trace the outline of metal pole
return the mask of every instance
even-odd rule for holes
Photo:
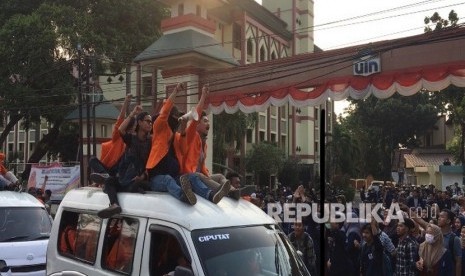
[[[94,102],[93,101],[92,108],[93,106],[92,110],[93,124],[92,123],[93,132],[92,130],[93,136],[93,155],[95,156],[97,151],[96,150],[96,108],[97,104]],[[96,95],[94,94],[93,94],[94,96]]]
[[[320,163],[319,171],[320,175],[320,217],[324,217],[324,208],[326,183],[325,179],[326,175],[325,170],[325,146],[326,117],[325,110],[323,107],[320,112],[320,124],[319,129],[320,127],[319,137],[320,145],[319,143],[320,159],[319,161]],[[326,267],[325,264],[325,225],[320,223],[320,275],[324,275]]]
[[[91,114],[90,110],[91,106],[90,87],[90,65],[89,58],[87,57],[85,58],[86,74],[86,113],[87,133],[87,152],[86,161],[88,161],[92,153],[91,150],[91,137],[92,133],[91,122],[91,117],[90,119]]]
[[[79,44],[77,45],[78,55],[78,98],[79,120],[79,143],[78,156],[80,167],[80,187],[84,186],[84,173],[82,163],[83,165],[83,124],[82,103],[82,89],[81,68],[81,45]]]

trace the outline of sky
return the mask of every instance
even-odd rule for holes
[[[458,15],[460,24],[465,22],[465,0],[354,0],[350,1],[344,0],[314,0],[314,44],[324,50],[328,50],[372,42],[409,36],[423,33],[425,25],[424,20],[425,16],[430,16],[437,11],[442,18],[448,18],[449,11],[454,10]],[[345,101],[336,102],[336,113],[340,114],[347,105]],[[278,1],[292,1],[290,0],[275,0]],[[262,0],[255,0],[260,4]]]

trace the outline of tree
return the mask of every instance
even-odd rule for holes
[[[449,149],[453,152],[457,163],[465,164],[465,156],[464,152],[465,144],[465,98],[464,89],[452,85],[439,92],[433,93],[433,101],[440,108],[440,112],[447,115],[450,121],[453,125],[457,126],[456,137],[450,142]]]
[[[0,60],[5,66],[0,67],[0,109],[5,111],[1,116],[8,116],[9,120],[0,136],[1,145],[13,127],[21,120],[26,128],[35,123],[40,123],[40,118],[45,118],[51,127],[49,133],[39,144],[27,163],[37,163],[46,152],[50,150],[60,131],[60,127],[66,114],[76,107],[77,83],[70,73],[76,64],[83,61],[77,59],[78,55],[77,44],[81,43],[83,56],[94,55],[96,64],[95,68],[100,72],[109,69],[119,73],[141,51],[157,39],[160,34],[159,28],[161,19],[167,15],[167,9],[163,8],[157,0],[136,0],[132,1],[114,0],[93,1],[55,0],[23,1],[24,5],[12,0],[0,1]]]
[[[291,187],[294,191],[298,186],[299,185],[300,165],[300,160],[291,156],[289,156],[283,163],[282,167],[278,174],[278,179],[279,181],[282,185]]]
[[[328,175],[327,175],[326,179],[330,179],[330,176],[347,174],[353,176],[359,176],[359,170],[358,163],[354,162],[359,159],[360,151],[358,143],[351,134],[351,127],[346,123],[346,119],[342,118],[338,119],[342,122],[334,122],[333,127],[333,131],[329,141],[326,147],[326,166]]]
[[[434,104],[430,103],[430,98],[431,94],[426,92],[407,97],[396,94],[388,99],[380,99],[372,97],[362,100],[350,100],[354,107],[350,112],[344,123],[351,128],[350,134],[359,146],[360,156],[358,163],[360,173],[364,176],[371,174],[375,177],[385,179],[390,179],[391,175],[391,163],[393,150],[402,147],[417,147],[419,142],[416,138],[423,135],[432,129],[437,120],[438,108]]]
[[[436,12],[431,16],[426,16],[424,20],[425,25],[424,32],[428,32],[439,31],[445,28],[452,27],[456,27],[459,19],[457,13],[453,10],[451,10],[448,16],[448,20],[443,18]],[[432,24],[432,26],[428,25],[428,24]],[[431,27],[434,26],[434,29]]]
[[[226,161],[228,154],[234,154],[242,149],[242,145],[246,136],[248,129],[254,126],[257,119],[257,114],[246,114],[239,111],[233,114],[221,113],[213,116],[213,141],[214,139],[213,148],[213,159],[214,163],[226,166],[231,167],[231,164],[227,164]],[[235,168],[233,169],[237,170],[239,169]]]
[[[433,102],[439,107],[441,112],[447,115],[451,121],[458,129],[455,136],[449,144],[448,149],[453,153],[456,160],[455,161],[460,163],[465,166],[465,118],[465,104],[464,89],[452,85],[433,95]],[[443,29],[456,27],[459,18],[456,12],[452,9],[448,16],[448,20],[444,19],[436,12],[430,17],[425,18],[424,23],[428,26],[425,26],[425,32],[440,31]],[[430,22],[436,25],[435,26],[434,30],[428,25]],[[465,180],[465,167],[464,169],[464,182]]]
[[[261,142],[261,143],[253,145],[252,149],[247,156],[246,161],[246,167],[248,172],[254,172],[256,177],[258,176],[258,186],[265,186],[269,185],[269,180],[271,175],[276,175],[282,167],[284,159],[284,152],[278,147],[274,144],[267,142]]]

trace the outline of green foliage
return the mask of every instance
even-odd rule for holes
[[[78,152],[79,140],[78,141],[79,133],[79,124],[75,123],[68,122],[61,125],[60,130],[60,135],[56,138],[52,147],[49,151],[48,154],[55,157],[60,156],[63,163],[64,162],[68,162],[76,160],[76,157]]]
[[[281,184],[285,186],[289,186],[294,190],[298,187],[299,183],[300,167],[299,165],[300,163],[299,159],[289,156],[283,163],[282,167],[278,174],[278,179]]]
[[[332,178],[331,182],[333,186],[334,187],[338,190],[342,190],[342,195],[344,195],[347,202],[352,202],[355,196],[355,190],[350,184],[350,176],[346,174],[343,175],[334,175]]]
[[[228,153],[235,153],[240,150],[247,133],[247,129],[251,128],[254,126],[257,119],[257,114],[246,114],[239,111],[233,114],[223,113],[213,116],[213,159],[215,163],[224,164]]]
[[[327,142],[326,153],[326,170],[327,174],[326,179],[330,179],[330,175],[347,174],[355,176],[359,175],[358,161],[356,162],[360,156],[360,150],[358,144],[359,141],[354,138],[351,134],[352,130],[347,124],[335,122],[333,126],[333,131],[329,142]],[[342,122],[345,122],[345,119],[341,119]]]
[[[252,149],[249,153],[246,158],[246,168],[248,172],[254,172],[255,174],[260,176],[260,185],[267,185],[269,177],[278,173],[281,168],[282,168],[284,160],[284,152],[278,147],[274,144],[267,142],[263,142],[258,144],[254,144]]]
[[[440,107],[440,111],[448,116],[449,121],[455,126],[456,130],[454,133],[455,136],[453,140],[449,146],[448,144],[449,149],[451,150],[455,157],[457,162],[464,164],[465,162],[464,151],[465,119],[465,89],[461,88],[452,85],[441,91],[433,93],[432,103]]]
[[[98,73],[108,68],[118,72],[127,67],[134,57],[157,39],[160,34],[160,20],[168,15],[168,10],[155,0],[139,0],[127,1],[121,0],[83,1],[65,0],[39,0],[35,1],[15,0],[2,0],[0,4],[0,61],[3,65],[0,69],[0,108],[10,119],[0,135],[0,145],[6,138],[9,132],[21,119],[26,128],[44,118],[53,126],[62,123],[64,117],[72,110],[76,108],[77,82],[70,73],[79,62],[77,44],[82,46],[81,56],[95,56],[95,68],[99,69]],[[48,142],[42,144],[41,152],[52,145]],[[47,137],[53,143],[55,137]],[[31,154],[37,158],[40,154]]]
[[[402,147],[407,147],[412,148],[418,145],[417,137],[421,136],[428,132],[434,125],[437,120],[438,107],[430,102],[431,93],[418,93],[412,96],[407,97],[396,94],[388,99],[380,99],[372,97],[362,100],[351,100],[354,107],[346,118],[342,123],[344,129],[351,130],[347,133],[357,142],[359,151],[358,160],[353,160],[361,171],[357,177],[364,177],[371,174],[376,178],[385,179],[390,179],[391,175],[391,159],[393,150]]]
[[[433,12],[435,13],[431,16],[426,16],[424,20],[425,25],[424,31],[427,32],[439,31],[445,28],[452,27],[456,27],[459,19],[457,13],[453,10],[451,10],[448,16],[448,19],[444,19],[440,16],[438,12]]]

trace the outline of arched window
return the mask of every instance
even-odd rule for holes
[[[260,48],[260,61],[266,61],[267,59],[266,50],[264,45],[263,44]]]
[[[277,54],[274,50],[271,54],[271,60],[273,60],[277,59]]]
[[[247,61],[248,63],[252,63],[255,62],[255,44],[253,40],[253,38],[249,38],[248,40],[247,38]]]

